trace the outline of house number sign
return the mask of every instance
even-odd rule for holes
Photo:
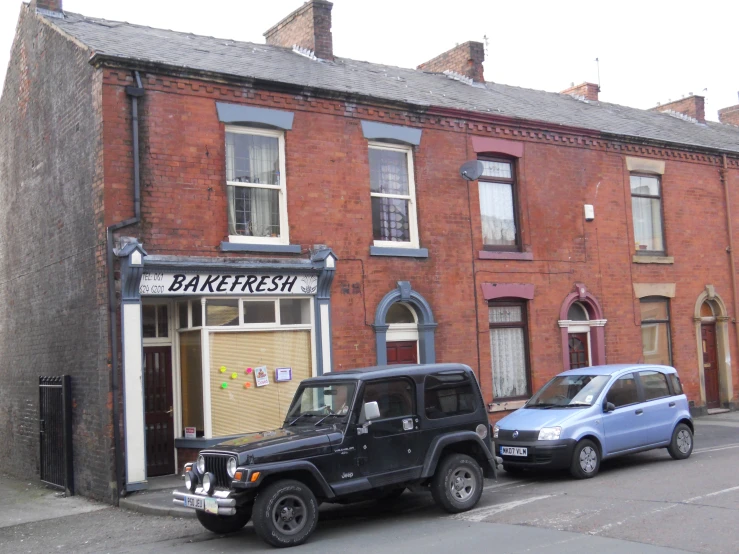
[[[317,275],[271,274],[234,274],[162,273],[147,271],[142,274],[140,286],[140,295],[145,296],[217,295],[236,295],[240,296],[249,295],[272,294],[284,295],[289,294],[315,294],[317,287]]]

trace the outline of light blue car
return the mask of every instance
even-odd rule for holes
[[[605,365],[566,371],[553,378],[521,408],[500,420],[494,427],[493,436],[497,455],[502,458],[504,469],[511,473],[537,468],[568,469],[575,478],[590,478],[597,474],[602,459],[657,448],[666,448],[674,459],[686,459],[692,453],[694,428],[687,400],[675,369],[670,366],[638,365]]]

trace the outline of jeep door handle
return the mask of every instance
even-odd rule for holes
[[[635,412],[636,415],[641,415],[643,414],[643,410],[641,409],[637,409]]]
[[[675,407],[676,405],[676,403],[674,402],[670,402],[669,405],[669,407]]]

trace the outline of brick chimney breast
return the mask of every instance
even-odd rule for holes
[[[705,123],[705,97],[691,94],[690,96],[666,104],[662,104],[650,109],[650,111],[665,112],[676,112],[690,117],[701,123]]]
[[[481,42],[470,41],[461,44],[426,62],[419,65],[417,69],[431,72],[442,73],[447,70],[455,72],[465,76],[476,82],[484,83],[483,67],[484,57],[484,46]]]
[[[720,122],[725,124],[729,124],[739,126],[739,105],[735,105],[718,110],[718,117]]]
[[[36,9],[47,10],[45,11],[60,13],[60,15],[63,11],[62,6],[62,0],[31,0],[30,7],[32,11],[36,11]]]
[[[331,28],[331,12],[333,4],[325,0],[310,0],[264,33],[267,44],[272,45],[291,48],[295,45],[312,50],[317,58],[334,61]]]
[[[593,83],[583,82],[582,84],[575,86],[574,85],[567,89],[561,91],[561,94],[566,94],[574,96],[584,97],[586,100],[593,101],[598,101],[598,96],[600,89],[598,85]]]

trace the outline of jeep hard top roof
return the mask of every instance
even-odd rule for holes
[[[309,385],[323,383],[328,381],[345,380],[351,380],[362,381],[381,378],[424,375],[446,371],[463,371],[474,375],[471,368],[465,364],[455,363],[441,363],[437,364],[420,364],[374,366],[334,372],[306,379],[302,383]]]

